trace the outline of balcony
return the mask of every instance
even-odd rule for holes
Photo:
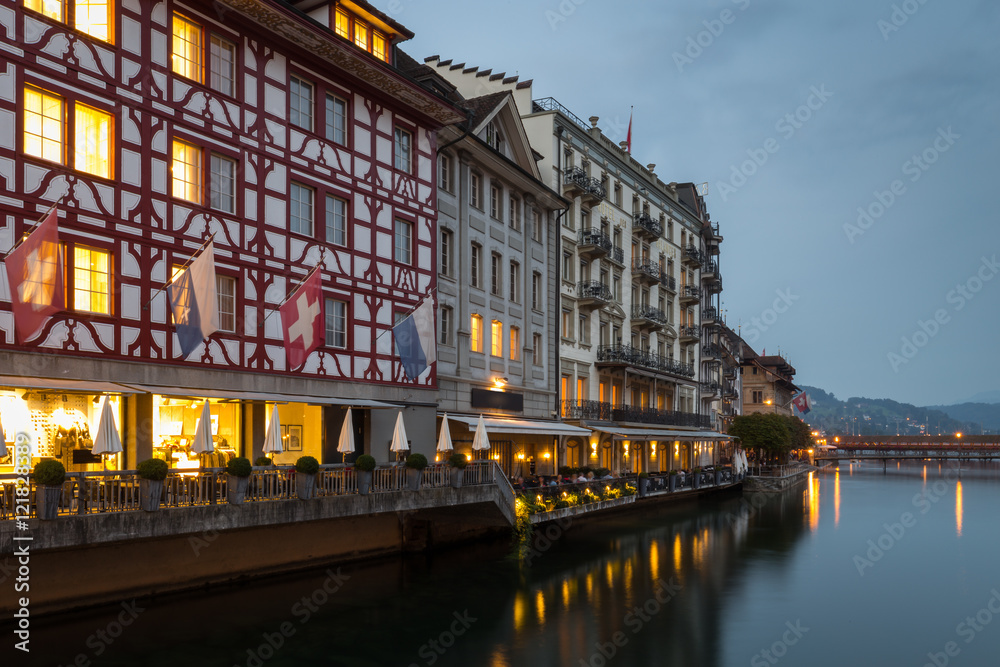
[[[640,258],[632,260],[632,271],[633,277],[638,278],[641,282],[649,284],[655,284],[659,282],[661,272],[659,264],[651,259],[647,258]]]
[[[700,301],[700,291],[698,287],[691,285],[687,285],[682,288],[679,297],[679,299],[682,305],[689,305]]]
[[[722,276],[716,275],[712,281],[706,281],[706,287],[709,293],[714,294],[722,292],[723,289],[721,277]]]
[[[698,248],[692,245],[688,245],[684,250],[682,256],[682,263],[698,266],[702,265],[702,253]]]
[[[710,344],[702,346],[702,358],[712,358],[717,360],[721,360],[722,349],[717,345]]]
[[[657,239],[662,235],[663,229],[662,223],[658,219],[654,219],[646,213],[638,213],[633,215],[633,232],[649,237],[653,240]]]
[[[703,428],[712,428],[711,417],[706,415],[676,411],[662,410],[654,408],[625,405],[620,405],[611,407],[612,419],[617,422],[630,422],[648,424],[654,424],[670,426],[681,426]]]
[[[570,167],[565,170],[563,185],[564,192],[572,196],[581,196],[586,204],[593,205],[599,203],[606,195],[605,188],[599,179],[589,177],[581,167]]]
[[[738,392],[735,386],[727,383],[723,390],[723,397],[732,400],[738,398]]]
[[[624,257],[624,249],[618,246],[614,246],[611,252],[608,257],[609,260],[623,267],[625,266]]]
[[[570,400],[562,400],[562,418],[572,420],[587,420],[608,421],[612,421],[612,412],[610,403],[590,400]]]
[[[707,260],[702,263],[702,281],[715,280],[719,278],[719,271],[718,262],[713,260]]]
[[[667,315],[661,310],[648,305],[634,305],[632,309],[631,317],[633,324],[642,328],[653,329],[660,329],[667,324]]]
[[[714,307],[705,307],[701,309],[702,325],[705,326],[714,324],[718,319],[718,310]]]
[[[689,326],[681,326],[679,330],[681,343],[700,340],[700,328],[696,325]]]
[[[579,307],[596,308],[601,307],[606,305],[612,301],[613,297],[611,290],[607,285],[598,281],[581,281],[578,285],[578,303]]]
[[[705,382],[701,383],[702,395],[703,398],[714,397],[720,397],[722,389],[721,384],[717,382]]]
[[[672,294],[676,294],[676,279],[665,272],[661,271],[660,274],[660,286]]]
[[[617,344],[598,346],[597,366],[630,366],[686,377],[693,377],[695,373],[694,367],[690,364],[686,364],[664,356],[637,348],[630,345]]]
[[[594,258],[603,256],[612,251],[613,247],[611,239],[606,233],[596,228],[580,229],[578,243],[578,251],[581,256]]]

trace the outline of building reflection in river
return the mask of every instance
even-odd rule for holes
[[[963,515],[963,489],[961,480],[957,480],[956,487],[956,499],[955,503],[956,525],[957,536],[962,537]]]

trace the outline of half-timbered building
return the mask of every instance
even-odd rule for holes
[[[386,461],[396,406],[403,406],[413,451],[433,452],[437,379],[433,366],[413,380],[403,372],[390,328],[436,288],[436,130],[464,118],[451,104],[405,77],[395,66],[396,45],[413,34],[366,2],[238,0],[144,2],[140,0],[25,0],[0,6],[0,254],[9,252],[53,205],[57,207],[66,307],[27,340],[16,339],[9,281],[0,276],[0,412],[9,443],[17,430],[30,433],[36,456],[59,457],[71,471],[94,467],[86,442],[102,400],[111,400],[127,447],[111,464],[132,468],[136,461],[159,455],[175,466],[196,465],[188,450],[202,400],[210,401],[216,451],[253,458],[260,453],[272,407],[277,404],[285,438],[281,464],[308,453],[325,462],[338,462],[337,441],[347,407],[352,405],[358,447]],[[164,287],[209,239],[214,239],[219,329],[188,357],[182,356]],[[300,368],[289,368],[277,308],[314,266],[321,263],[326,337]]]

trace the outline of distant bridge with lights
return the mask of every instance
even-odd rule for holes
[[[903,460],[938,459],[943,460],[971,461],[975,460],[984,461],[1000,460],[1000,435],[975,435],[954,434],[939,436],[838,436],[827,440],[828,448],[817,452],[814,461],[859,460],[879,460],[885,464],[888,459]]]

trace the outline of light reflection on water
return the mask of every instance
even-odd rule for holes
[[[941,477],[923,462],[883,469],[861,463],[819,472],[790,492],[663,506],[575,525],[527,570],[505,559],[506,543],[347,568],[349,582],[263,667],[318,664],[387,666],[434,665],[544,666],[613,665],[745,665],[780,640],[789,622],[810,628],[799,643],[785,647],[787,665],[920,664],[954,638],[954,625],[980,609],[1000,580],[993,563],[995,549],[993,507],[1000,503],[1000,474],[997,467],[963,470],[963,480]],[[318,573],[157,600],[102,658],[100,664],[176,665],[247,665],[247,651],[287,618],[290,605],[316,587]],[[68,664],[95,628],[104,627],[116,612],[105,609],[43,625],[33,630],[46,664]],[[990,664],[1000,645],[1000,623],[961,648],[963,664]],[[860,575],[853,561],[880,541],[893,544]],[[446,637],[456,614],[465,611],[477,620],[462,635]],[[890,540],[884,533],[909,511],[913,525]]]

